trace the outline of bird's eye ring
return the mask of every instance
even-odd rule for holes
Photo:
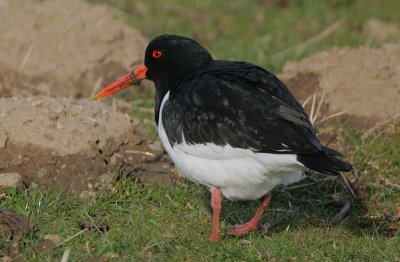
[[[162,56],[162,52],[159,50],[154,50],[152,54],[152,55],[154,58],[158,58]]]

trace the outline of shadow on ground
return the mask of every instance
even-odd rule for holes
[[[372,216],[368,215],[369,196],[356,182],[352,185],[355,195],[354,197],[341,177],[333,177],[313,174],[300,182],[286,186],[282,186],[275,189],[272,193],[272,198],[269,206],[263,217],[262,224],[267,222],[271,225],[264,235],[269,236],[285,231],[313,227],[328,228],[339,227],[344,229],[355,235],[360,236],[365,234],[377,237],[389,238],[394,237],[399,227],[400,222],[400,218],[395,215],[384,213],[378,216]],[[236,224],[243,224],[252,218],[258,206],[258,201],[239,201],[233,202],[228,200],[224,200],[221,215],[221,221],[224,221],[228,228],[232,227]],[[208,195],[205,204],[209,206],[210,196],[209,192],[205,188],[203,193]]]

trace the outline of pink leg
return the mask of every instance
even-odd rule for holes
[[[215,242],[219,240],[219,227],[220,213],[222,206],[221,201],[222,203],[222,195],[220,189],[217,187],[213,187],[211,191],[211,204],[213,211],[213,224],[211,237],[211,241]]]
[[[227,234],[232,235],[240,235],[245,234],[251,231],[258,229],[260,225],[259,223],[265,210],[269,203],[271,194],[269,193],[261,198],[261,201],[257,211],[253,218],[248,222],[242,225],[237,226],[235,230],[228,231]],[[269,226],[262,226],[266,228]]]

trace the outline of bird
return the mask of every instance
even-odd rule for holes
[[[148,45],[144,55],[144,64],[107,86],[95,96],[96,100],[120,91],[132,85],[139,85],[144,78],[154,82],[155,90],[155,121],[162,144],[177,169],[191,181],[205,186],[211,193],[211,205],[213,213],[211,241],[218,241],[220,236],[219,227],[223,196],[230,200],[260,200],[260,204],[253,218],[243,225],[236,225],[234,229],[227,231],[227,235],[243,235],[260,227],[261,218],[271,199],[271,191],[278,185],[287,185],[299,181],[305,177],[305,172],[315,172],[335,176],[352,169],[352,165],[343,160],[343,155],[337,151],[322,145],[317,136],[317,132],[303,108],[285,84],[270,72],[250,62],[217,60],[213,58],[209,51],[194,40],[187,37],[170,34],[156,36]]]

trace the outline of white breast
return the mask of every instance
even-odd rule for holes
[[[278,184],[287,184],[295,182],[303,178],[303,171],[305,168],[301,163],[296,160],[296,155],[292,154],[278,154],[256,153],[248,149],[233,148],[229,145],[221,146],[210,143],[191,145],[187,144],[184,136],[182,133],[182,143],[171,146],[163,126],[162,117],[163,108],[166,102],[169,98],[169,91],[164,97],[160,107],[158,132],[164,147],[177,168],[186,176],[194,182],[202,184],[208,187],[217,186],[221,189],[223,195],[229,199],[256,199],[261,197],[269,192]]]

